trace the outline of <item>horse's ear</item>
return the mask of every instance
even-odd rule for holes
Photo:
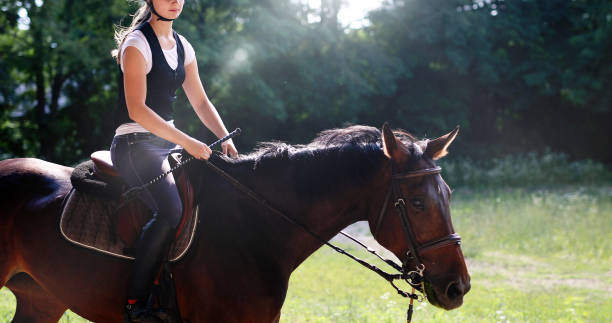
[[[459,130],[459,125],[454,130],[449,133],[445,135],[435,139],[428,142],[427,147],[424,154],[434,160],[444,157],[448,153],[447,149],[456,137]]]
[[[398,149],[398,145],[397,140],[387,122],[385,122],[382,127],[383,150],[385,155],[390,158],[393,159],[394,153],[395,155]]]

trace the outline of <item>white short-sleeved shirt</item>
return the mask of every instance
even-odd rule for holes
[[[126,49],[131,46],[139,50],[145,59],[146,67],[146,71],[147,75],[151,71],[152,65],[152,55],[150,47],[144,34],[139,30],[135,30],[127,35],[123,43],[121,50],[121,56],[122,58]],[[185,56],[184,65],[186,66],[192,63],[196,59],[194,50],[191,44],[181,35],[179,35],[180,40],[184,48]],[[162,49],[167,62],[172,69],[176,69],[178,65],[178,61],[177,44],[173,48],[166,50]],[[121,62],[121,68],[123,72],[123,59]]]
[[[151,71],[152,65],[152,55],[150,47],[146,38],[140,30],[135,30],[126,36],[126,37],[121,48],[120,57],[123,57],[125,50],[131,46],[139,50],[145,59],[147,75]],[[116,129],[115,136],[136,132],[149,132],[146,129],[136,122],[122,124]],[[191,44],[181,35],[178,35],[183,46],[185,55],[184,64],[186,66],[192,63],[196,59],[194,50]],[[177,44],[171,49],[166,50],[162,49],[163,53],[168,64],[173,70],[177,68],[178,64]],[[124,71],[123,60],[121,60],[121,70]],[[173,120],[167,122],[173,126],[174,125]]]

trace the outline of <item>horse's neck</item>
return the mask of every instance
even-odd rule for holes
[[[365,219],[365,211],[353,201],[357,193],[347,194],[342,198],[331,199],[314,203],[311,207],[304,210],[297,219],[305,228],[300,227],[296,225],[286,225],[287,229],[290,233],[283,244],[289,247],[285,252],[285,257],[291,260],[294,268],[300,264],[308,257],[324,244],[324,242],[329,240],[346,227],[358,221]]]
[[[266,245],[267,250],[274,254],[273,259],[278,259],[293,270],[317,249],[347,226],[361,220],[366,220],[370,202],[363,197],[374,195],[366,193],[378,190],[372,183],[366,183],[359,186],[349,185],[340,181],[327,181],[325,187],[319,188],[327,193],[313,197],[308,195],[308,188],[301,192],[299,187],[308,186],[318,187],[312,183],[303,183],[299,182],[300,177],[303,181],[311,181],[308,177],[296,175],[296,170],[286,169],[280,169],[274,172],[274,177],[264,171],[256,172],[244,177],[245,183],[266,199],[269,204],[300,224],[296,225],[276,214],[260,204],[258,211],[250,209],[247,216],[264,225],[255,225],[250,228],[250,234],[258,234],[268,237],[272,237]],[[329,169],[321,168],[322,173],[338,172],[338,169]],[[293,181],[298,177],[298,182]],[[314,233],[316,237],[308,232]]]

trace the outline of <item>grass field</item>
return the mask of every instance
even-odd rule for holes
[[[593,185],[546,189],[520,189],[476,191],[459,188],[453,195],[452,209],[455,228],[462,235],[464,251],[472,278],[472,291],[466,295],[462,308],[447,312],[423,303],[417,305],[413,322],[610,322],[612,317],[612,203],[612,187],[604,185]],[[288,296],[283,310],[282,321],[289,322],[404,322],[407,301],[396,295],[386,282],[360,266],[324,247],[307,260],[292,276]],[[0,322],[9,321],[13,314],[14,299],[6,288],[0,291]],[[71,313],[65,315],[61,322],[87,322]],[[367,240],[368,236],[362,225],[351,228]]]

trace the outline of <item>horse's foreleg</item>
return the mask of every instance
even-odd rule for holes
[[[17,305],[15,315],[12,321],[14,323],[28,322],[29,323],[57,323],[67,308],[55,298],[49,294],[25,273],[20,273],[11,278],[6,285],[13,293],[16,297]]]

